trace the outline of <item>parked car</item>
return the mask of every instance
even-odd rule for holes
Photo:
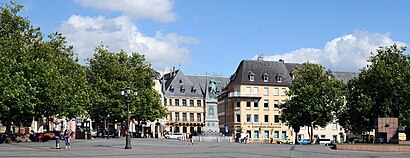
[[[311,144],[311,143],[310,139],[302,139],[304,140],[299,140],[299,144],[302,145],[304,145]]]
[[[90,133],[91,133],[91,137],[97,137],[97,130],[91,130]]]
[[[292,144],[292,141],[290,139],[286,138],[287,139],[280,139],[275,142],[278,144]]]
[[[176,139],[180,140],[182,136],[182,134],[176,133],[172,134],[166,134],[164,137],[167,139]]]
[[[327,145],[332,149],[336,149],[337,141],[335,140],[331,140],[331,142]]]
[[[330,139],[326,139],[322,138],[322,140],[321,138],[319,142],[321,142],[319,143],[324,145],[327,146],[331,143],[331,140]]]
[[[362,143],[365,141],[361,138],[349,138],[349,142],[352,143]]]

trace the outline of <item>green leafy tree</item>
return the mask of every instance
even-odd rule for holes
[[[27,19],[16,14],[24,7],[20,5],[16,5],[13,1],[9,4],[2,3],[4,4],[0,7],[1,10],[0,15],[0,89],[0,116],[4,124],[6,124],[6,134],[11,132],[10,128],[13,121],[17,124],[20,124],[18,117],[24,115],[31,115],[36,104],[36,100],[35,95],[37,91],[35,87],[32,84],[32,80],[27,76],[30,76],[29,72],[31,65],[30,61],[32,58],[29,53],[31,48],[35,47],[41,43],[41,34],[38,28],[33,28]]]
[[[165,107],[161,106],[159,93],[153,88],[154,84],[153,79],[155,75],[154,71],[151,67],[145,60],[144,56],[133,52],[132,56],[128,56],[123,50],[118,53],[109,52],[104,45],[100,45],[95,50],[94,58],[89,59],[90,65],[88,72],[88,78],[92,88],[93,100],[93,104],[87,109],[92,117],[98,121],[106,118],[107,114],[113,117],[112,118],[120,120],[125,120],[126,116],[126,105],[122,97],[119,92],[120,88],[129,87],[133,89],[137,89],[139,93],[137,97],[130,96],[131,101],[130,106],[131,117],[139,121],[152,121],[158,118],[163,118],[166,114]]]
[[[287,94],[290,98],[282,107],[281,118],[285,121],[298,132],[301,126],[305,126],[310,127],[310,140],[313,141],[313,129],[317,126],[324,127],[335,119],[335,114],[343,104],[344,101],[343,96],[343,83],[340,81],[330,76],[331,72],[330,70],[326,71],[324,67],[318,64],[308,63],[304,63],[301,67],[296,68],[294,74],[295,78],[292,80],[292,84],[289,86],[289,90]]]
[[[86,78],[85,68],[77,63],[72,50],[72,46],[66,46],[65,38],[59,33],[50,34],[48,41],[44,41],[42,34],[39,28],[35,28],[31,25],[29,20],[18,15],[23,6],[18,5],[11,1],[10,4],[2,4],[0,16],[0,63],[2,66],[0,69],[0,87],[3,93],[0,94],[0,116],[4,123],[5,121],[7,128],[6,130],[9,134],[11,122],[13,122],[17,125],[28,125],[31,121],[33,116],[40,117],[46,117],[59,114],[60,116],[64,115],[72,118],[85,112],[83,107],[89,102],[87,91],[89,88]]]
[[[408,97],[410,94],[410,56],[402,53],[407,49],[404,46],[400,47],[395,44],[394,45],[378,49],[376,54],[372,54],[369,61],[371,63],[366,68],[362,70],[358,78],[350,81],[348,85],[347,105],[343,109],[340,118],[340,123],[348,129],[357,134],[361,134],[369,131],[374,128],[376,118],[381,117],[393,117],[398,118],[401,125],[406,126],[408,131],[410,126],[409,122],[410,118],[410,98]]]

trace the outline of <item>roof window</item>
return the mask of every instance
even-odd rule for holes
[[[253,72],[252,74],[251,70],[248,75],[248,77],[250,81],[254,81],[254,76],[255,76]]]
[[[262,77],[264,82],[268,82],[268,74],[266,73],[264,73]]]

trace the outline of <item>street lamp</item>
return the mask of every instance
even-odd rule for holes
[[[132,149],[131,144],[131,140],[129,130],[129,105],[130,101],[129,96],[131,95],[131,91],[130,87],[125,87],[127,88],[120,88],[121,95],[124,96],[125,96],[125,101],[127,105],[127,113],[126,130],[126,144],[125,149]],[[134,96],[138,96],[138,92],[135,88],[134,92]]]
[[[107,139],[111,138],[110,137],[110,132],[109,134],[110,130],[110,116],[108,113],[107,118],[107,130],[108,128],[107,133]]]

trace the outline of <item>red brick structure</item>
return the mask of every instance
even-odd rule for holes
[[[382,152],[410,152],[410,146],[400,145],[384,145],[362,144],[337,144],[336,146],[336,150],[348,150],[363,151]]]
[[[377,118],[376,124],[377,122],[376,135],[376,141],[379,142],[393,142],[393,143],[398,141],[398,118]]]

